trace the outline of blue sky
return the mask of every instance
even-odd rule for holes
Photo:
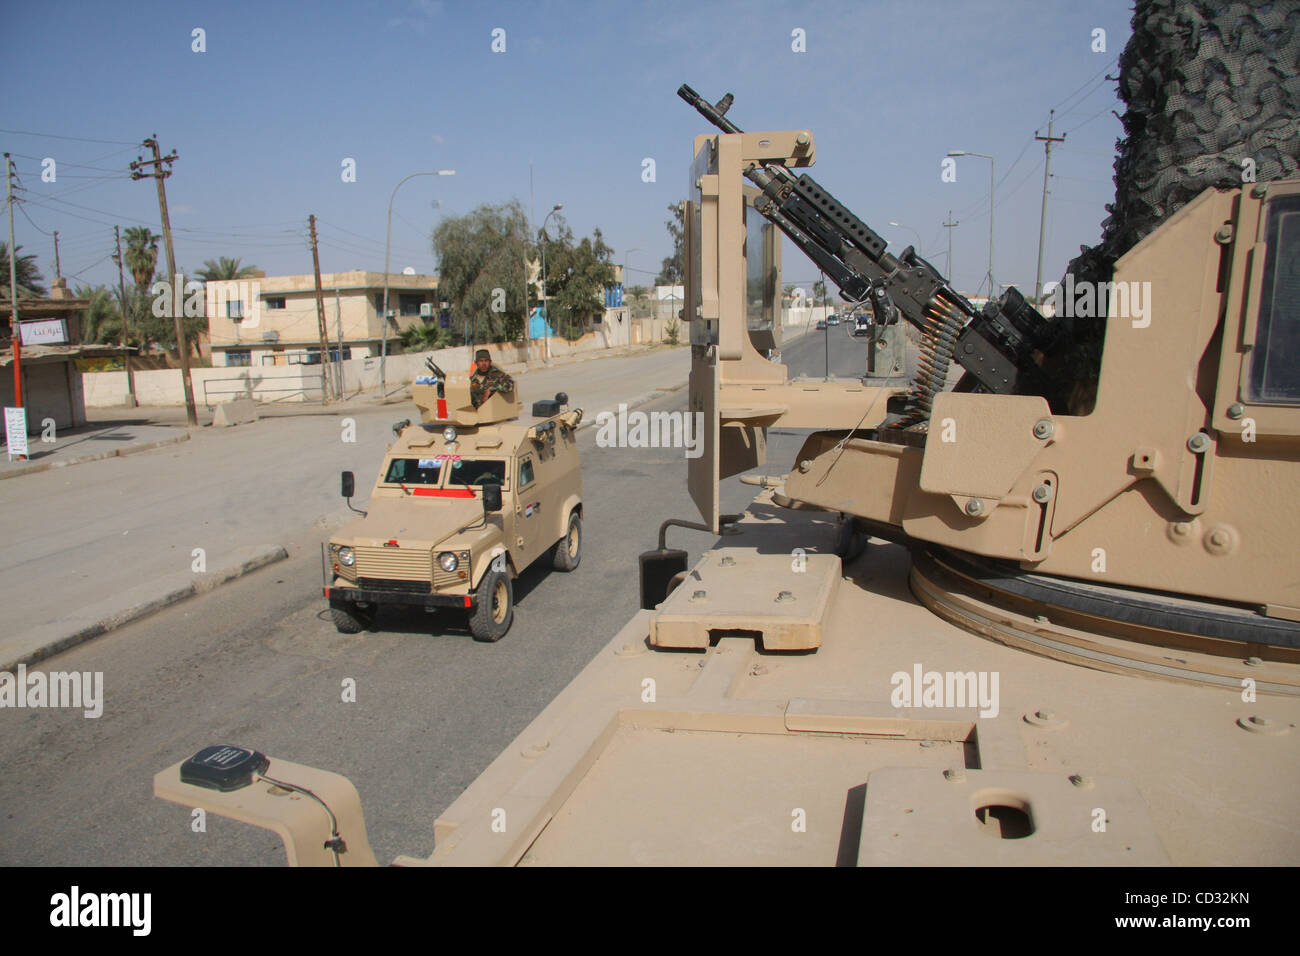
[[[997,157],[996,278],[1033,288],[1043,179],[1043,134],[1052,107],[1068,140],[1054,151],[1044,280],[1058,278],[1080,245],[1096,243],[1112,192],[1113,147],[1122,130],[1111,76],[1129,32],[1129,3],[1051,0],[776,3],[581,3],[325,2],[311,4],[222,2],[12,5],[0,43],[6,93],[0,116],[2,148],[13,153],[23,188],[15,229],[17,242],[53,277],[52,231],[59,230],[63,273],[75,282],[117,283],[111,253],[113,224],[159,226],[153,182],[131,182],[125,170],[141,139],[156,132],[164,151],[180,154],[167,188],[179,264],[189,271],[220,255],[237,256],[274,274],[311,272],[306,217],[318,215],[322,270],[383,269],[386,208],[393,185],[410,172],[452,168],[455,178],[417,178],[402,186],[394,207],[392,268],[436,269],[428,236],[439,217],[516,197],[528,205],[532,161],[537,219],[559,201],[575,234],[600,228],[634,281],[648,282],[669,250],[664,207],[685,197],[692,138],[708,124],[674,95],[683,81],[711,100],[735,93],[730,118],[745,130],[811,128],[819,157],[810,173],[898,248],[917,240],[944,270],[948,242],[942,223],[953,209],[955,280],[972,292],[988,268],[988,161],[959,158],[957,183],[940,182],[940,160],[955,148]],[[801,254],[786,248],[785,280],[810,281],[817,272]],[[56,183],[40,181],[44,157],[58,161]],[[343,159],[356,160],[356,182],[341,181]],[[206,32],[206,53],[191,51],[195,27]],[[643,159],[655,159],[656,182],[642,182]],[[796,28],[805,32],[806,53],[791,50]],[[505,31],[505,53],[491,50],[497,28]],[[1092,51],[1097,28],[1105,30],[1105,52]]]

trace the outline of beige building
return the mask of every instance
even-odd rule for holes
[[[242,366],[319,364],[321,351],[314,276],[309,274],[207,282],[206,305],[213,366]],[[343,359],[379,355],[383,333],[381,318],[384,289],[384,273],[361,271],[321,274],[330,356],[337,358],[341,339]],[[404,330],[415,325],[436,322],[439,311],[437,276],[421,274],[389,274],[388,337],[390,355],[397,350],[396,337]]]

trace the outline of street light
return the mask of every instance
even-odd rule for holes
[[[976,152],[960,150],[948,151],[948,157],[971,156],[990,159],[990,225],[988,278],[989,282],[989,295],[992,299],[995,293],[994,270],[994,177],[995,161],[993,156]]]
[[[564,208],[562,203],[556,203],[544,219],[543,223],[538,232],[538,242],[541,255],[541,268],[542,288],[541,292],[545,338],[546,361],[550,361],[549,336],[550,329],[549,322],[549,312],[546,300],[546,279],[545,248],[541,241],[541,236],[545,233],[546,225],[550,217]]]
[[[399,187],[410,179],[421,176],[448,176],[455,175],[455,170],[441,170],[432,172],[419,172],[411,174],[399,181],[392,191],[388,208],[385,256],[384,283],[384,294],[381,321],[381,398],[386,396],[386,368],[387,324],[389,316],[389,279],[392,211],[396,193]],[[342,347],[340,342],[340,356]]]
[[[916,248],[918,254],[924,255],[923,250],[923,246],[920,234],[915,228],[905,225],[896,221],[890,221],[889,225],[905,229],[912,232],[916,237],[918,241]]]

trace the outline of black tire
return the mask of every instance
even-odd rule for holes
[[[475,594],[475,606],[469,617],[469,628],[475,641],[490,643],[498,641],[508,632],[513,621],[513,584],[508,571],[489,568],[481,580]]]
[[[1098,245],[1085,249],[1067,268],[1077,282],[1106,282],[1112,278],[1114,262],[1205,189],[1242,187],[1244,158],[1255,161],[1255,181],[1266,182],[1295,174],[1300,165],[1300,129],[1294,119],[1300,109],[1300,80],[1297,76],[1296,50],[1300,35],[1300,8],[1285,3],[1257,4],[1203,0],[1138,0],[1132,22],[1132,34],[1120,58],[1119,96],[1127,104],[1115,167],[1116,195]],[[1091,409],[1100,364],[1105,318],[1076,321],[1074,346],[1055,374],[1077,384],[1070,410],[1082,415]]]
[[[361,610],[354,604],[332,604],[330,610],[332,619],[337,631],[342,634],[357,634],[372,627],[374,619],[374,609]]]
[[[576,509],[570,516],[565,536],[554,546],[552,562],[553,568],[557,570],[567,572],[575,570],[581,562],[582,530],[581,520]]]

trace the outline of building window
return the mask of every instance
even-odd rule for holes
[[[378,316],[382,317],[384,312],[384,296],[382,292],[375,295],[375,309]]]
[[[286,309],[286,298],[282,296],[266,297],[266,307],[270,310],[282,310]]]
[[[418,316],[420,313],[420,307],[425,300],[423,295],[419,294],[408,294],[404,293],[400,295],[400,314],[403,316]]]
[[[226,355],[226,362],[227,366],[232,366],[245,367],[251,365],[251,350],[227,350]]]
[[[226,313],[228,318],[237,321],[243,319],[242,301],[238,300],[232,300],[226,302]]]

